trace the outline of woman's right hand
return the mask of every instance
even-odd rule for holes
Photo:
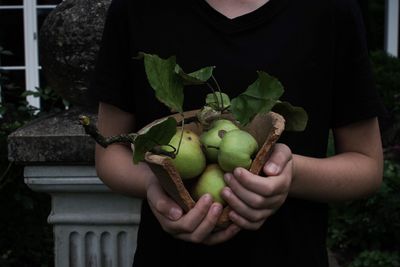
[[[159,183],[156,177],[153,177],[149,182],[147,186],[147,200],[152,211],[164,230],[176,238],[191,242],[212,245],[224,242],[230,239],[238,233],[240,229],[237,225],[232,224],[225,229],[217,231],[214,231],[217,222],[223,208],[221,204],[212,201],[212,197],[208,194],[201,197],[190,211],[185,214],[184,215],[182,210],[174,200],[168,196]]]

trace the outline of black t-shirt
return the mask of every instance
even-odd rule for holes
[[[378,115],[381,107],[373,84],[361,15],[355,0],[271,0],[254,12],[232,19],[227,18],[208,5],[205,0],[169,1],[150,1],[114,0],[109,9],[101,47],[91,89],[92,94],[100,101],[112,104],[127,112],[135,113],[137,130],[157,118],[170,114],[169,110],[155,98],[154,92],[147,82],[142,61],[133,59],[140,51],[159,55],[164,58],[175,55],[179,64],[187,73],[208,66],[216,66],[214,74],[223,90],[233,98],[245,90],[257,77],[257,70],[262,70],[278,78],[286,89],[282,99],[305,109],[310,117],[305,132],[284,133],[279,141],[287,144],[294,153],[319,158],[325,157],[329,130]],[[164,232],[144,200],[134,266],[214,266],[218,263],[225,265],[245,262],[247,266],[287,267],[292,266],[328,266],[326,253],[327,205],[294,198],[288,198],[281,208],[257,231],[242,231],[230,241],[214,246],[206,246],[184,242],[176,239]],[[205,87],[187,87],[185,91],[184,110],[196,109],[204,105],[205,95],[210,91]]]

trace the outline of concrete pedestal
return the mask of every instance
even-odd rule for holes
[[[113,267],[120,267],[131,266],[136,245],[137,226],[140,220],[140,200],[112,193],[98,178],[93,166],[26,166],[24,174],[26,184],[35,191],[49,193],[52,197],[52,209],[47,221],[54,226],[55,246],[55,266],[60,267],[88,267],[92,266]]]
[[[140,210],[141,200],[125,196],[112,192],[97,176],[93,163],[94,143],[75,122],[77,116],[82,111],[68,111],[33,122],[9,136],[9,159],[24,165],[24,175],[25,183],[34,191],[51,194],[52,206],[51,212],[48,218],[48,223],[53,225],[55,262],[55,267],[120,267],[131,266],[136,246],[136,239],[138,226],[140,219]]]

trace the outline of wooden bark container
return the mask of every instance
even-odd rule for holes
[[[268,114],[258,115],[253,119],[251,123],[244,127],[245,130],[254,136],[258,143],[260,148],[250,168],[250,172],[256,174],[260,173],[269,156],[273,146],[280,136],[284,129],[285,121],[281,115],[270,111]],[[164,189],[182,208],[186,212],[193,208],[195,203],[189,192],[185,186],[180,176],[169,157],[165,156],[156,155],[148,152],[145,157],[147,163],[158,178],[161,185]],[[228,214],[230,210],[229,206],[226,206],[218,222],[218,227],[226,227],[230,222]],[[199,123],[190,123],[185,125],[185,129],[189,129],[200,135],[203,130]],[[185,118],[196,116],[197,110],[193,111],[189,111],[184,113]],[[159,122],[164,119],[154,121],[142,129],[145,129]],[[173,115],[172,116],[179,120],[181,116]]]

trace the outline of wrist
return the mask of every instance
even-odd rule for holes
[[[301,156],[296,154],[293,154],[292,157],[292,178],[289,190],[289,195],[292,196],[296,196],[296,190],[298,182],[299,171],[299,165],[301,165]]]
[[[158,183],[158,179],[154,173],[152,172],[150,168],[149,167],[150,171],[148,172],[149,176],[148,174],[146,181],[145,182],[145,189],[147,193],[148,190],[153,184]]]

